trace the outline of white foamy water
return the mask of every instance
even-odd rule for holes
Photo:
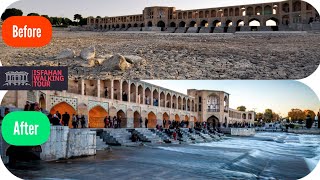
[[[302,170],[307,173],[303,174],[305,176],[314,169],[320,160],[320,135],[302,135],[282,133],[270,133],[258,133],[253,137],[235,137],[217,142],[195,144],[190,147],[158,147],[164,150],[190,154],[199,155],[205,155],[209,158],[213,157],[217,164],[217,169],[231,170],[246,173],[250,173],[256,175],[260,178],[280,178],[291,173],[292,177],[301,175]]]

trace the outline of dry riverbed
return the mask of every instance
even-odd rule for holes
[[[14,66],[21,65],[36,66],[40,65],[61,66],[68,66],[69,70],[70,78],[98,78],[103,79],[111,77],[129,79],[299,79],[307,77],[317,69],[320,61],[320,34],[314,33],[249,34],[173,34],[151,33],[123,33],[89,32],[54,31],[52,40],[50,44],[41,48],[13,48],[6,46],[2,40],[0,43],[0,60],[4,66]],[[103,56],[107,54],[111,54],[132,55],[142,57],[145,63],[134,64],[129,69],[123,70],[111,70],[100,65],[94,66],[83,66],[87,62],[79,57],[80,50],[94,45],[96,52],[96,56]],[[70,49],[75,51],[76,56],[71,58],[56,59],[55,57],[64,49]]]

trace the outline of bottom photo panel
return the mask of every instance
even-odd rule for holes
[[[16,146],[7,144],[0,133],[0,155],[5,167],[15,176],[25,179],[106,179],[177,179],[298,179],[307,176],[316,166],[320,159],[320,125],[318,121],[320,114],[320,103],[318,97],[309,87],[298,81],[283,81],[191,80],[128,80],[118,79],[96,80],[70,80],[66,91],[8,91],[1,102],[0,109],[0,127],[6,115],[18,111],[36,111],[44,113],[50,122],[50,137],[44,144],[36,146]]]

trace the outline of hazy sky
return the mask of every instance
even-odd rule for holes
[[[186,94],[187,94],[187,89],[192,89],[219,90],[224,91],[230,94],[230,108],[236,108],[242,105],[246,106],[248,110],[252,110],[256,107],[256,112],[264,112],[265,109],[269,108],[273,110],[277,113],[281,113],[283,117],[287,116],[287,112],[294,108],[298,108],[303,110],[308,109],[318,112],[320,105],[317,95],[307,86],[299,82],[295,81],[251,81],[231,80],[227,81],[217,80],[216,81],[212,80],[204,81],[200,80],[194,81],[188,81],[184,80],[180,81],[174,80],[153,80],[148,82],[157,85]]]
[[[9,6],[12,7],[21,9],[24,13],[26,15],[31,12],[36,12],[40,14],[45,14],[51,16],[55,16],[73,18],[73,15],[79,13],[84,17],[91,16],[103,16],[101,17],[110,16],[128,15],[135,14],[142,14],[142,10],[146,7],[151,6],[173,6],[179,9],[194,9],[214,7],[218,7],[227,6],[231,4],[236,5],[250,4],[266,2],[275,2],[280,0],[215,0],[201,0],[201,2],[194,0],[115,0],[49,0],[21,0]]]

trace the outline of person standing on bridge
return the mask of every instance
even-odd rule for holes
[[[143,121],[141,115],[139,119],[140,124],[140,128],[142,128],[142,125]]]
[[[148,120],[149,119],[145,118],[145,128],[148,128]]]
[[[163,127],[165,128],[166,127],[166,123],[167,123],[166,119],[163,119]]]
[[[77,118],[75,114],[73,114],[72,119],[72,125],[74,129],[77,128]]]
[[[85,128],[86,120],[85,121],[85,116],[83,114],[80,119],[82,120],[80,120],[81,124],[81,128]]]
[[[62,119],[63,123],[64,126],[68,126],[69,124],[70,116],[66,111],[65,114],[62,115]]]

